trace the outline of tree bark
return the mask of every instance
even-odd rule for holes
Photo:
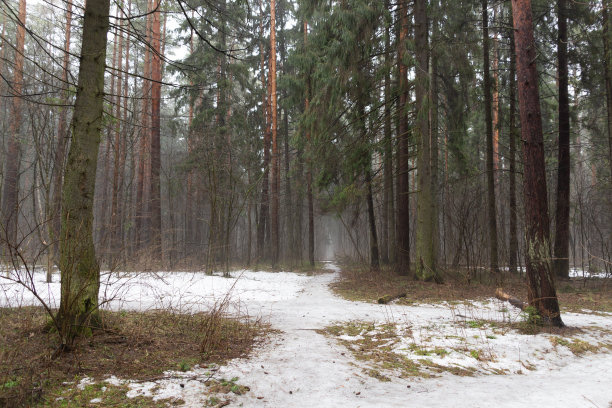
[[[405,276],[410,275],[410,221],[409,180],[409,141],[408,102],[409,98],[408,91],[408,71],[405,60],[408,37],[408,0],[402,0],[399,5],[398,10],[399,15],[398,19],[400,26],[398,31],[399,37],[397,42],[398,46],[399,103],[398,108],[399,123],[398,132],[398,148],[397,215],[397,235],[396,254],[398,273]]]
[[[563,326],[550,261],[549,223],[544,148],[536,63],[536,50],[534,36],[531,4],[531,0],[512,0],[515,35],[515,44],[517,64],[518,93],[521,121],[521,130],[523,142],[524,170],[524,182],[526,258],[528,285],[528,301],[545,320],[556,326]]]
[[[372,181],[371,158],[369,158],[367,166],[368,166],[365,170],[365,180],[367,187],[367,193],[366,197],[367,203],[368,217],[370,241],[370,268],[375,271],[380,268],[378,236],[377,235],[372,188]]]
[[[393,150],[391,136],[392,129],[391,124],[391,109],[392,105],[391,96],[391,71],[392,67],[391,56],[391,29],[389,24],[385,29],[385,69],[384,92],[384,135],[383,144],[384,148],[383,169],[383,173],[384,181],[382,218],[381,251],[381,259],[383,263],[387,264],[394,259],[391,242],[395,243],[394,231],[395,227],[393,207]],[[390,0],[385,0],[385,8],[390,9]]]
[[[260,22],[260,64],[262,91],[262,108],[264,120],[264,141],[263,164],[262,191],[261,198],[259,222],[257,228],[257,250],[259,258],[265,258],[267,255],[267,247],[266,243],[269,239],[266,233],[269,229],[269,221],[270,217],[269,210],[269,182],[270,160],[270,123],[269,116],[270,108],[268,94],[268,90],[269,86],[266,80],[265,69],[265,60],[263,30],[263,8],[260,0],[261,17]]]
[[[567,0],[557,0],[558,14],[558,32],[557,51],[559,95],[559,132],[558,165],[556,208],[555,237],[553,267],[556,276],[562,278],[569,278],[569,227],[570,205],[570,115],[568,85],[568,68],[567,43],[568,39],[567,24]]]
[[[276,0],[270,0],[270,94],[271,116],[272,161],[271,166],[271,245],[271,259],[273,267],[277,264],[279,259],[279,175],[279,156],[277,134],[278,127],[277,118],[277,102],[276,59]]]
[[[4,177],[2,188],[2,199],[0,211],[0,242],[6,245],[0,245],[6,251],[3,255],[11,257],[17,244],[17,233],[19,213],[19,196],[20,174],[22,110],[23,74],[25,42],[26,0],[19,0],[18,21],[12,86],[10,92],[12,99],[8,143],[5,162]]]
[[[493,162],[494,180],[496,184],[498,181],[498,175],[500,155],[499,154],[499,142],[502,119],[499,88],[500,90],[500,77],[499,64],[500,60],[499,51],[499,44],[498,31],[495,31],[493,42],[493,55],[492,68],[493,72],[492,95],[492,116],[493,146],[492,150],[493,154]],[[496,22],[496,12],[494,12],[494,25]]]
[[[609,155],[608,155],[610,171],[610,178],[612,181],[612,22],[609,17],[609,0],[605,0],[603,3],[603,29],[604,59],[605,84],[606,90],[607,114],[607,128],[609,147]],[[612,231],[610,231],[610,237],[612,241]],[[612,189],[610,189],[611,193],[609,194],[612,196]],[[612,198],[610,200],[612,203]]]
[[[72,128],[72,139],[65,172],[62,199],[62,221],[60,251],[61,289],[61,297],[57,320],[63,344],[70,346],[77,335],[88,332],[91,321],[97,319],[100,278],[99,267],[95,253],[93,238],[93,202],[97,161],[103,121],[104,75],[110,4],[109,0],[87,1],[83,26],[83,37],[77,91]]]
[[[150,169],[150,139],[151,119],[150,115],[151,77],[151,53],[149,47],[146,46],[143,67],[142,95],[141,112],[141,127],[138,157],[139,155],[136,188],[136,207],[134,212],[135,216],[136,248],[139,252],[145,247],[148,242],[148,231],[150,215],[148,211],[149,205],[148,194],[150,182],[149,167]],[[148,0],[147,5],[147,16],[145,30],[145,37],[148,41],[152,41],[151,35],[153,0]]]
[[[509,271],[514,274],[517,270],[518,258],[518,245],[517,222],[518,211],[516,195],[516,142],[517,138],[516,115],[516,63],[514,37],[513,29],[511,32],[510,66],[509,91],[509,151],[509,235]],[[510,15],[511,23],[511,27],[513,26],[512,21],[512,16]]]
[[[488,0],[482,0],[483,50],[483,61],[484,96],[486,131],[486,166],[488,201],[487,199],[488,209],[489,254],[490,268],[495,273],[499,273],[498,256],[497,231],[496,209],[495,186],[494,155],[494,143],[493,132],[492,109],[490,67],[490,60],[489,53],[490,49],[489,42],[488,17]]]
[[[61,93],[60,99],[63,106],[60,109],[58,123],[56,151],[55,152],[53,172],[52,208],[50,213],[51,221],[50,235],[51,247],[51,254],[57,264],[59,261],[59,244],[61,225],[61,202],[64,166],[67,141],[69,137],[67,126],[68,100],[68,90],[69,86],[68,79],[70,52],[71,35],[72,13],[72,0],[67,0],[66,5],[66,19],[65,30],[64,53],[62,66],[61,87],[65,89]]]
[[[102,256],[108,256],[109,238],[111,228],[110,219],[108,216],[108,212],[112,204],[109,198],[111,196],[112,186],[109,181],[110,180],[111,156],[113,129],[112,121],[108,121],[106,125],[106,134],[104,150],[104,156],[102,164],[103,168],[101,181],[101,185],[98,189],[100,192],[97,200],[100,211],[96,218],[98,239],[96,240],[99,244],[100,251]],[[117,66],[117,58],[119,27],[115,25],[113,36],[112,47],[113,51],[110,63],[111,71]],[[110,76],[110,93],[111,99],[116,94],[115,89],[117,83],[117,79],[114,71]],[[119,14],[119,10],[117,7],[114,18],[118,20]]]
[[[310,131],[306,131],[306,136],[308,153],[307,156],[307,195],[308,217],[308,259],[311,267],[315,267],[314,250],[314,209],[312,183],[312,143]],[[306,85],[305,108],[306,113],[309,109],[310,103],[309,99],[310,97],[310,73],[306,73]],[[304,42],[305,48],[308,44],[308,22],[304,21]]]
[[[152,68],[151,103],[151,149],[150,186],[151,230],[151,239],[150,246],[152,259],[162,261],[161,211],[160,173],[161,169],[161,146],[160,142],[161,118],[160,114],[161,104],[161,82],[162,78],[161,67],[161,26],[160,21],[161,9],[161,0],[156,0],[155,9],[153,13],[151,46],[152,50]]]
[[[416,64],[415,86],[416,94],[416,122],[415,131],[418,148],[417,161],[418,172],[417,177],[418,192],[417,203],[416,258],[416,275],[418,279],[426,281],[437,280],[436,264],[435,227],[436,218],[434,200],[432,177],[432,165],[429,122],[430,99],[429,94],[429,54],[427,16],[427,0],[415,0],[415,30]]]
[[[285,190],[284,194],[285,200],[285,216],[287,240],[287,254],[293,262],[297,258],[297,248],[295,236],[295,225],[293,221],[294,212],[292,190],[290,174],[290,164],[291,158],[289,130],[289,118],[288,109],[283,105],[281,109],[282,115],[282,127],[284,150],[284,180]],[[281,29],[279,37],[279,52],[281,60],[281,70],[285,71],[287,55],[286,33],[284,29],[284,25],[286,11],[284,6],[279,13],[279,20]],[[287,92],[285,88],[282,91],[282,100],[287,101]]]
[[[110,95],[115,98],[114,112],[115,125],[113,131],[114,135],[113,152],[113,170],[111,194],[110,237],[108,259],[108,263],[111,269],[113,269],[117,253],[120,249],[120,243],[118,237],[118,220],[119,192],[120,162],[121,128],[121,97],[123,86],[123,23],[121,23],[116,34],[119,36],[118,42],[117,61],[116,71],[112,74],[116,77],[117,86],[116,87],[116,95]]]
[[[432,202],[433,206],[432,210],[433,214],[432,218],[433,228],[433,245],[436,256],[436,258],[440,247],[439,214],[438,170],[438,157],[439,151],[438,146],[439,130],[438,132],[439,123],[438,119],[439,115],[439,99],[438,76],[438,53],[435,47],[431,47],[430,86],[430,101],[431,105],[429,110],[430,116],[430,136],[429,140],[431,160],[431,182]],[[432,32],[436,39],[439,35],[439,28],[438,17],[435,16],[432,23],[433,27]],[[437,0],[434,4],[438,7]]]
[[[128,96],[129,80],[129,75],[124,74],[123,95],[123,115],[122,120],[123,124],[119,149],[119,157],[118,174],[119,178],[118,187],[118,209],[116,233],[117,246],[122,254],[125,262],[125,242],[124,229],[125,211],[126,207],[124,197],[125,173],[125,166],[127,151],[127,145],[128,131],[127,131],[129,104]],[[124,68],[125,73],[129,72],[130,50],[130,40],[131,28],[130,24],[125,24],[126,36],[126,48]],[[127,11],[126,15],[129,16],[131,12],[132,0],[128,0]]]

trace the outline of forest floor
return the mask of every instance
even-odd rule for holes
[[[342,274],[336,266],[328,263],[329,273],[308,274],[237,271],[231,279],[194,273],[106,275],[105,307],[119,312],[113,315],[118,324],[129,310],[149,311],[144,314],[174,312],[188,317],[171,322],[163,318],[144,319],[152,338],[158,325],[173,328],[174,334],[165,344],[176,343],[177,353],[167,352],[163,365],[169,370],[135,378],[129,370],[105,365],[90,376],[82,369],[47,402],[54,406],[150,406],[339,407],[451,407],[530,407],[539,404],[558,407],[611,407],[612,397],[609,374],[612,369],[612,316],[608,286],[589,282],[568,281],[560,285],[561,303],[566,302],[563,318],[568,328],[541,330],[511,306],[491,298],[494,285],[470,282],[463,287],[459,281],[440,286],[414,283],[391,276],[369,276],[359,272]],[[203,311],[222,308],[231,315],[259,323],[242,330],[245,347],[211,365],[181,352],[195,328],[203,326],[197,319]],[[34,302],[32,296],[17,285],[0,282],[0,307],[19,306],[22,314]],[[59,284],[45,285],[43,273],[32,280],[39,283],[39,295],[54,307],[59,294]],[[407,297],[386,306],[374,303],[379,296],[405,290]],[[122,361],[124,366],[152,363],[144,357],[130,356]],[[8,321],[15,321],[10,309],[0,310],[2,334]],[[122,350],[121,338],[116,349],[107,342],[107,357]],[[519,287],[508,281],[503,287],[520,297]],[[0,384],[0,395],[11,383]],[[149,347],[147,355],[155,355],[155,347]],[[35,338],[45,338],[38,332],[33,332]]]

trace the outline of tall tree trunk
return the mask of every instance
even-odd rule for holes
[[[149,173],[148,175],[150,152],[150,134],[151,122],[149,106],[150,106],[151,84],[151,53],[149,47],[146,46],[143,67],[142,95],[141,112],[141,126],[138,157],[139,155],[136,188],[136,206],[135,211],[136,249],[141,251],[148,241],[148,231],[150,215],[148,213],[149,202],[148,201],[148,195]],[[153,0],[147,0],[147,16],[145,30],[145,36],[148,42],[152,41],[151,35]]]
[[[72,126],[72,139],[65,172],[62,199],[62,219],[60,256],[61,284],[61,299],[56,321],[64,345],[71,345],[76,335],[89,331],[91,320],[97,320],[100,277],[99,266],[96,260],[93,238],[93,203],[97,161],[103,121],[104,75],[110,4],[109,0],[87,1],[83,26],[83,35],[77,91]]]
[[[17,244],[17,233],[19,213],[19,197],[21,146],[22,106],[23,76],[25,41],[26,0],[19,0],[18,20],[13,75],[13,79],[11,88],[12,100],[8,142],[8,146],[5,158],[4,180],[2,187],[2,199],[0,211],[0,242],[6,245],[0,245],[6,251],[3,255],[11,257]]]
[[[496,29],[493,40],[493,56],[492,67],[493,73],[492,96],[492,113],[493,149],[493,163],[494,179],[496,183],[498,179],[499,161],[499,145],[500,131],[502,119],[499,89],[500,89],[499,60],[499,45],[498,32]],[[497,9],[495,9],[493,23],[496,24]]]
[[[408,0],[401,0],[398,9],[400,27],[398,31],[399,37],[397,42],[398,50],[399,97],[398,114],[398,154],[397,196],[397,237],[396,254],[398,273],[404,275],[410,275],[410,226],[409,175],[409,141],[408,102],[409,98],[408,91],[408,71],[405,60],[407,46],[409,25],[408,16]]]
[[[524,189],[526,237],[526,260],[528,284],[528,303],[535,308],[541,316],[555,326],[563,326],[550,263],[550,249],[548,207],[544,150],[536,62],[536,50],[534,36],[531,4],[531,0],[512,0],[513,17],[514,21],[519,104],[521,120],[521,130],[523,142],[524,170]]]
[[[161,0],[156,0],[154,13],[153,13],[151,46],[152,50],[152,74],[151,97],[151,146],[150,191],[151,197],[150,201],[151,215],[151,253],[152,259],[162,260],[161,212],[160,172],[161,170],[161,146],[160,142],[161,118],[160,114],[161,104],[161,82],[162,78],[161,65],[161,27],[160,22],[161,8]]]
[[[372,180],[371,157],[367,162],[367,167],[365,170],[365,180],[367,187],[367,196],[366,194],[368,216],[370,243],[370,265],[372,270],[378,270],[380,266],[378,243],[378,238],[377,234],[373,198]]]
[[[111,229],[108,214],[112,186],[109,181],[110,179],[111,156],[113,129],[112,121],[108,121],[106,128],[106,133],[103,163],[103,167],[100,191],[98,197],[100,212],[96,217],[97,223],[97,232],[100,251],[103,257],[107,255],[108,249],[109,237]],[[112,44],[113,52],[110,66],[113,71],[117,65],[117,58],[119,27],[115,25]],[[115,89],[117,81],[114,71],[110,76],[110,92],[111,98],[115,96]],[[117,7],[114,18],[118,20],[119,14],[119,10]]]
[[[61,87],[65,89],[61,93],[60,101],[63,106],[60,109],[58,122],[56,150],[54,159],[53,174],[52,205],[51,213],[50,236],[52,256],[57,264],[59,261],[59,244],[61,224],[61,195],[63,179],[63,170],[65,159],[67,141],[69,137],[67,126],[68,100],[68,77],[70,53],[71,32],[72,18],[72,0],[67,0],[66,5],[66,17],[65,32],[64,53],[62,66]]]
[[[125,24],[126,36],[126,52],[124,66],[125,75],[123,75],[124,79],[123,90],[123,115],[122,119],[123,125],[121,137],[121,142],[119,148],[119,157],[118,174],[119,178],[118,187],[118,223],[116,233],[117,245],[120,249],[125,261],[125,237],[123,231],[125,216],[125,212],[126,206],[124,200],[125,166],[127,152],[128,124],[128,106],[129,102],[128,98],[129,76],[127,73],[129,72],[130,50],[130,42],[129,40],[131,31],[130,24]],[[131,0],[128,0],[127,11],[126,16],[129,16],[131,12]]]
[[[117,253],[120,249],[120,243],[118,237],[119,219],[118,217],[119,195],[120,159],[121,131],[121,110],[122,104],[121,98],[123,83],[123,23],[120,23],[117,33],[119,37],[118,41],[117,64],[115,74],[117,83],[116,90],[116,96],[111,94],[111,98],[115,97],[115,118],[113,152],[113,172],[111,194],[110,234],[110,238],[108,258],[109,267],[113,269]]]
[[[262,89],[262,108],[264,120],[264,143],[263,166],[262,189],[259,222],[257,228],[257,250],[259,258],[266,258],[267,247],[266,242],[269,238],[266,233],[269,229],[269,180],[270,158],[270,127],[269,114],[270,108],[268,94],[268,84],[266,80],[265,67],[264,39],[263,34],[263,8],[260,0],[260,10],[261,16],[259,28],[260,40],[260,70]]]
[[[482,0],[483,50],[484,90],[486,133],[486,141],[487,151],[486,166],[488,201],[487,199],[488,209],[489,255],[490,267],[493,272],[499,273],[497,233],[496,207],[495,188],[494,155],[494,151],[491,90],[489,47],[488,12],[488,0]]]
[[[369,145],[364,151],[364,175],[366,186],[366,201],[369,233],[370,255],[370,266],[373,271],[379,270],[380,266],[379,245],[377,232],[373,197],[372,178],[372,159]],[[367,81],[362,70],[360,68],[357,93],[357,108],[359,124],[361,136],[361,140],[368,141],[368,134],[366,124],[365,102],[368,96],[364,92],[367,88]]]
[[[315,264],[314,253],[314,208],[312,182],[312,159],[313,149],[310,131],[306,131],[307,153],[307,195],[308,217],[308,255],[309,263],[313,268]],[[309,109],[310,87],[310,73],[306,73],[306,85],[305,108],[306,113]],[[305,48],[308,44],[308,22],[304,21],[304,42]]]
[[[567,0],[557,0],[558,14],[558,33],[557,50],[559,94],[559,134],[557,190],[556,203],[555,242],[554,246],[553,269],[556,277],[569,278],[569,227],[570,205],[570,115],[568,85],[568,72],[567,43],[568,39],[567,24]]]
[[[276,0],[270,0],[270,88],[271,122],[272,155],[271,178],[271,255],[272,265],[277,265],[279,258],[279,162],[279,156],[277,134],[278,127],[277,120],[277,98],[276,67]]]
[[[6,17],[4,13],[0,13],[0,23],[2,26],[2,30],[0,40],[0,73],[3,72],[4,65],[5,59],[6,47],[7,49],[6,42]],[[0,86],[0,93],[4,88],[3,82]]]
[[[292,262],[297,258],[297,248],[295,236],[295,226],[293,220],[294,213],[291,181],[290,174],[290,161],[291,157],[289,137],[289,121],[287,108],[284,105],[281,110],[282,114],[282,123],[284,146],[284,166],[285,190],[284,194],[285,200],[285,220],[287,239],[287,253],[290,257]],[[279,52],[281,60],[281,69],[283,73],[286,68],[286,34],[284,30],[284,24],[286,12],[285,7],[281,9],[279,21],[281,29],[279,37]],[[287,101],[287,94],[286,89],[282,89],[282,100]]]
[[[516,144],[517,138],[516,115],[516,69],[514,37],[513,30],[510,30],[511,42],[510,59],[509,97],[510,101],[509,112],[509,199],[509,235],[509,269],[511,273],[517,272],[518,258],[518,245],[517,222],[518,211],[516,195]],[[510,25],[512,28],[512,15],[510,12]]]
[[[439,206],[438,183],[438,157],[439,151],[438,147],[439,129],[438,131],[439,124],[438,119],[439,113],[438,63],[438,53],[434,46],[431,52],[430,87],[430,100],[431,104],[430,113],[430,134],[431,168],[431,185],[433,209],[433,240],[434,250],[437,256],[440,247],[439,242]],[[438,18],[436,14],[433,21],[433,34],[437,40],[439,34]],[[434,4],[438,7],[437,0]]]
[[[607,114],[607,128],[609,147],[609,155],[608,155],[610,171],[610,180],[612,180],[612,22],[609,17],[609,0],[603,1],[603,41],[605,54],[604,59],[605,84],[606,88]],[[611,199],[610,197],[610,202],[612,202],[612,189],[610,189]],[[612,231],[610,231],[610,238],[612,242]]]
[[[428,89],[429,75],[428,63],[429,55],[427,16],[427,0],[415,0],[415,36],[416,58],[416,73],[415,77],[416,87],[416,125],[415,130],[418,149],[417,162],[418,176],[417,181],[418,187],[417,210],[416,251],[416,275],[418,279],[427,281],[439,279],[436,270],[435,225],[436,221],[432,177],[432,165],[429,124],[429,118],[430,102]]]
[[[390,242],[395,242],[394,235],[394,214],[392,210],[393,202],[393,176],[391,128],[391,70],[392,66],[391,57],[391,29],[389,24],[385,29],[385,69],[384,92],[384,135],[383,144],[384,148],[383,169],[384,186],[383,195],[381,246],[381,259],[383,263],[387,264],[395,258],[391,253]],[[390,9],[390,0],[385,0],[385,8]]]

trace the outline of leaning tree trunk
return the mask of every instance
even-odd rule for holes
[[[493,135],[492,110],[491,85],[490,68],[489,47],[488,12],[488,0],[482,0],[483,49],[484,89],[485,114],[486,130],[486,160],[488,219],[490,267],[493,272],[499,273],[498,260],[497,230],[496,211],[495,186]]]
[[[0,212],[0,246],[6,256],[12,256],[14,247],[17,246],[17,231],[19,211],[19,195],[21,146],[20,146],[22,119],[22,101],[21,96],[23,89],[23,77],[26,12],[26,0],[20,0],[19,5],[17,35],[13,76],[13,81],[11,87],[12,100],[8,142],[5,158],[6,163],[4,173],[4,181],[2,187],[2,198]]]
[[[558,12],[558,33],[557,50],[559,94],[559,136],[558,159],[558,169],[556,207],[555,237],[553,267],[555,275],[562,278],[569,278],[569,227],[570,205],[570,119],[568,85],[568,72],[567,43],[568,38],[567,27],[567,0],[558,0],[557,4]]]
[[[72,125],[72,139],[65,172],[62,199],[62,223],[60,249],[61,297],[57,320],[63,344],[70,345],[76,336],[88,332],[91,322],[97,320],[100,279],[99,267],[96,257],[93,239],[93,203],[97,160],[103,122],[104,75],[109,18],[110,0],[87,1],[83,27],[83,37],[74,115]]]
[[[528,301],[546,321],[556,326],[563,326],[550,263],[550,249],[548,207],[544,150],[536,62],[536,51],[533,28],[531,0],[512,0],[512,6],[514,23],[519,103],[523,144],[524,168],[524,182],[526,258],[528,285]]]

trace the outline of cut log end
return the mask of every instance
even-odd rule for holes
[[[528,304],[513,296],[505,292],[504,292],[502,288],[497,288],[495,295],[497,299],[508,302],[512,305],[518,308],[522,311],[529,306],[528,305]]]

